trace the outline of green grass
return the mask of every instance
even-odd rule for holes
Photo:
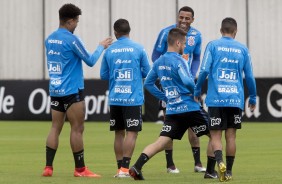
[[[117,179],[112,177],[116,171],[116,163],[113,148],[113,132],[110,132],[108,123],[86,123],[84,136],[85,146],[85,160],[88,167],[92,170],[102,175],[101,179],[81,178],[77,178],[73,177],[74,163],[69,144],[69,125],[67,122],[60,137],[60,145],[54,163],[54,172],[53,177],[46,178],[40,177],[45,163],[45,142],[51,123],[49,122],[26,122],[0,121],[0,184],[37,184],[41,183],[46,184],[61,184],[65,183],[69,184],[76,183],[86,184],[101,183],[130,183],[134,182],[132,178]],[[244,123],[242,130],[239,130],[237,136],[237,153],[233,169],[233,180],[229,183],[238,183],[242,184],[246,183],[261,184],[269,183],[274,184],[282,183],[282,178],[281,174],[282,168],[282,142],[281,137],[282,123]],[[165,163],[165,156],[163,152],[158,154],[149,161],[143,168],[143,173],[146,180],[141,183],[167,184],[165,183],[219,183],[218,180],[205,180],[202,173],[193,173],[193,160],[191,150],[187,140],[187,132],[181,141],[175,141],[174,150],[174,160],[181,173],[173,175],[166,173]],[[131,163],[133,164],[142,151],[145,146],[155,141],[159,134],[162,125],[151,123],[144,123],[143,130],[139,135],[134,154]],[[206,158],[205,154],[208,137],[201,137],[201,159],[204,165],[206,165]]]

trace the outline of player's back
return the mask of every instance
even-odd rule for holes
[[[180,66],[183,73],[185,72],[186,77],[190,77],[193,84],[189,84],[194,86],[194,83],[190,73],[189,72],[187,62],[178,54],[174,52],[167,52],[157,60],[156,60],[154,64],[153,69],[157,74],[161,84],[164,92],[168,100],[167,105],[167,114],[173,114],[186,112],[190,111],[199,110],[199,104],[196,103],[193,98],[193,91],[190,91],[184,84],[179,74]]]
[[[248,50],[245,46],[231,38],[227,37],[223,37],[220,39],[216,40],[209,43],[209,50],[211,55],[212,61],[209,74],[209,79],[208,83],[209,87],[206,102],[208,106],[225,106],[238,107],[243,108],[244,91],[243,76],[243,69],[246,62],[249,62]],[[205,55],[203,60],[207,59]]]
[[[104,55],[103,62],[106,62],[108,66],[108,74],[104,74],[109,76],[109,95],[110,105],[142,105],[144,100],[143,91],[143,77],[145,77],[149,71],[150,67],[148,61],[148,57],[144,50],[143,46],[125,37],[122,37],[108,48]],[[103,75],[103,71],[101,71],[102,76]]]

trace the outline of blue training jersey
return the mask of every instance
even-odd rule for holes
[[[253,75],[253,72],[251,60],[249,52],[246,46],[229,37],[224,37],[210,42],[207,46],[204,55],[200,71],[195,90],[195,96],[201,96],[201,87],[208,75],[208,89],[206,98],[205,102],[208,107],[236,107],[244,109],[244,89],[243,78],[245,77],[246,82],[248,89],[250,98],[249,101],[250,104],[256,104],[256,86],[255,79]]]
[[[104,54],[101,66],[100,72],[100,76],[102,80],[109,80],[109,105],[130,106],[135,106],[144,104],[143,80],[147,75],[150,69],[149,61],[148,56],[143,46],[133,41],[126,36],[121,37],[108,48]]]
[[[88,53],[80,39],[69,31],[63,28],[59,28],[48,37],[45,42],[47,61],[48,70],[50,79],[49,86],[49,90],[50,96],[58,97],[65,96],[72,94],[78,93],[78,91],[84,89],[84,81],[82,64],[82,60],[89,66],[93,66],[98,60],[104,49],[103,45],[99,45],[96,50],[93,54]]]
[[[193,94],[195,85],[194,80],[188,67],[187,61],[182,58],[182,56],[177,53],[173,52],[166,52],[165,54],[154,62],[153,66],[146,79],[144,85],[147,90],[156,97],[166,102],[166,114],[175,114],[187,112],[200,110],[200,105],[194,101],[194,97]],[[163,91],[159,90],[155,83],[155,81],[159,78]]]
[[[184,50],[184,54],[187,55],[188,53],[188,63],[189,63],[192,75],[195,79],[200,63],[201,48],[202,40],[201,33],[196,29],[194,27],[190,27],[189,31],[187,32],[186,39],[186,46]],[[175,24],[170,26],[163,29],[159,34],[155,44],[154,47],[152,55],[152,59],[153,63],[157,59],[162,55],[164,55],[167,51],[168,46],[167,44],[167,40],[168,34],[170,30],[177,27],[177,24]]]

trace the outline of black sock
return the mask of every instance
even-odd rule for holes
[[[172,166],[174,166],[173,157],[173,150],[165,150],[166,161],[167,163],[166,167],[169,168]]]
[[[223,161],[223,159],[222,150],[217,150],[215,151],[214,152],[216,161],[218,164]]]
[[[227,166],[227,170],[232,171],[233,164],[234,162],[235,156],[226,156],[226,166],[227,164],[226,168]]]
[[[196,165],[201,165],[200,154],[200,147],[192,147],[192,151],[194,159],[194,163],[196,167]]]
[[[117,160],[117,166],[119,170],[121,168],[122,160]]]
[[[73,153],[74,158],[75,162],[75,168],[80,168],[85,167],[84,158],[84,150],[81,150],[81,151]]]
[[[123,158],[122,162],[121,167],[125,168],[129,168],[131,158],[129,157],[123,157]]]
[[[54,157],[55,159],[56,150],[51,148],[47,146],[46,147],[46,166],[52,166],[53,165]]]
[[[212,157],[208,156],[207,159],[207,172],[211,174],[214,172],[214,168],[215,168],[216,161],[215,157]]]
[[[134,164],[137,169],[141,170],[143,166],[149,159],[149,158],[145,153],[141,153],[141,154],[135,164]]]

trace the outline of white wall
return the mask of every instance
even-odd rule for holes
[[[278,78],[276,77],[282,77],[282,71],[281,73],[282,65],[282,61],[279,60],[282,58],[282,44],[281,46],[282,38],[282,11],[281,13],[282,5],[282,1],[278,0],[249,0],[250,4],[249,23],[249,38],[250,42],[249,46],[252,57],[254,68],[254,72],[256,76],[262,76]]]
[[[48,78],[45,63],[44,45],[43,41],[50,33],[58,28],[58,9],[65,3],[73,3],[79,6],[82,10],[82,15],[78,26],[75,33],[81,37],[89,51],[93,52],[101,40],[110,35],[115,36],[110,32],[112,29],[112,24],[119,18],[124,18],[129,20],[132,29],[131,38],[145,46],[149,56],[151,58],[152,49],[158,34],[161,29],[176,22],[176,15],[179,8],[186,5],[192,7],[195,12],[195,20],[192,25],[202,32],[203,38],[203,43],[202,48],[203,52],[208,41],[219,38],[221,36],[219,31],[222,18],[233,17],[238,21],[238,33],[236,39],[245,44],[249,43],[249,48],[253,59],[254,71],[256,77],[282,77],[280,70],[282,67],[282,62],[278,61],[282,58],[282,53],[280,43],[282,40],[282,14],[280,10],[282,7],[282,1],[278,0],[212,0],[102,0],[0,0],[0,17],[2,17],[2,22],[0,25],[0,80],[9,79],[41,79]],[[99,78],[100,61],[92,68],[84,67],[84,73],[86,78]],[[246,7],[247,1],[249,4],[248,15]],[[111,13],[109,8],[110,3],[112,8]]]
[[[44,59],[43,50],[43,28],[42,21],[43,17],[42,12],[42,1],[34,0],[0,0],[0,15],[1,19],[0,30],[0,79],[26,79],[41,78],[43,71],[43,57]]]

